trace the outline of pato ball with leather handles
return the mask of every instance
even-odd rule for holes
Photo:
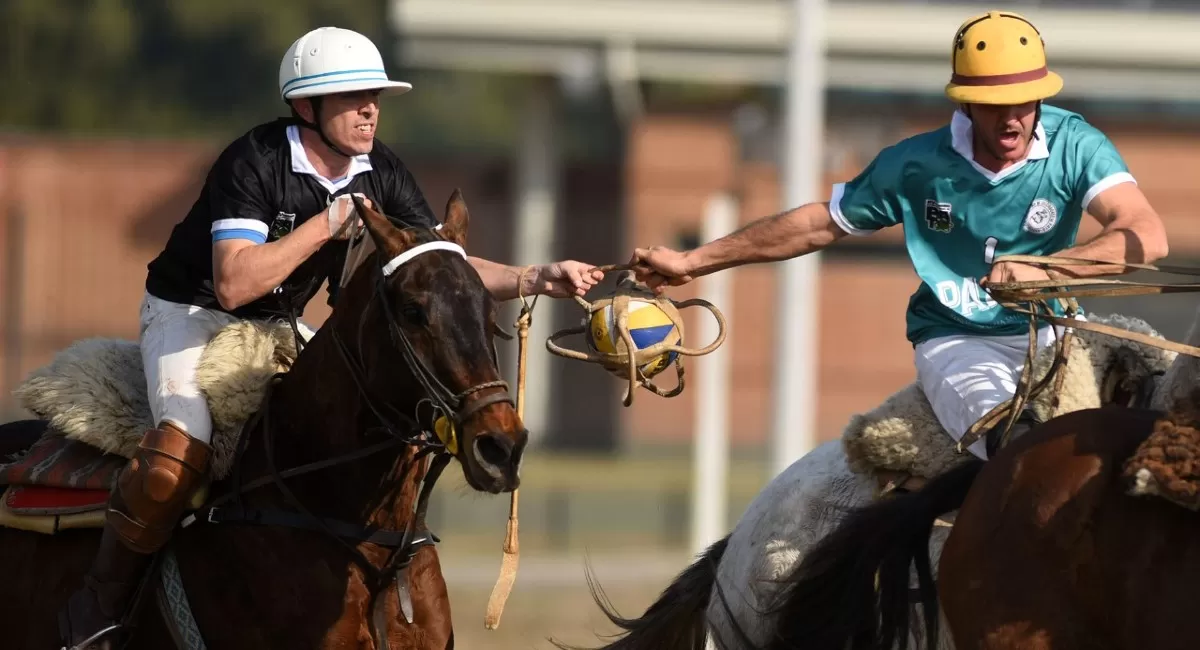
[[[624,273],[618,282],[615,290],[604,298],[591,302],[581,297],[574,298],[586,312],[580,326],[562,330],[549,337],[546,344],[549,351],[559,356],[598,364],[620,378],[628,380],[629,386],[623,402],[625,406],[631,406],[635,387],[640,386],[663,397],[673,397],[682,393],[684,386],[683,356],[701,356],[716,350],[724,341],[726,328],[724,319],[718,308],[699,298],[676,302],[664,296],[657,296],[644,285],[637,283],[632,273]],[[719,330],[716,339],[705,347],[697,349],[684,347],[685,331],[680,309],[697,305],[709,310],[717,320]],[[651,379],[673,365],[677,371],[677,386],[669,391],[657,387]],[[556,340],[575,334],[585,334],[585,350],[571,350],[558,345]]]
[[[682,326],[676,324],[679,319],[678,311],[671,303],[632,297],[626,300],[611,300],[600,309],[592,313],[589,322],[588,346],[591,351],[602,355],[602,365],[618,376],[624,378],[626,372],[630,347],[634,350],[638,373],[644,378],[651,378],[660,373],[679,357],[673,349],[653,354],[654,350],[680,343],[682,336]],[[623,316],[626,327],[622,329],[616,324]],[[627,331],[629,343],[625,342]]]

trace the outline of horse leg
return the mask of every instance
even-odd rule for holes
[[[386,634],[390,650],[445,650],[453,648],[453,634],[448,591],[441,571],[436,548],[424,545],[416,553],[406,572],[414,622],[408,623],[401,608],[397,586],[394,582],[382,593],[378,594],[382,611],[381,633]],[[355,566],[353,575],[359,579],[347,582],[346,605],[343,616],[331,626],[332,632],[326,636],[324,647],[343,647],[337,640],[370,637],[375,626],[374,613],[368,603],[368,590]],[[373,560],[381,564],[386,554],[380,553]]]
[[[222,524],[198,524],[183,530],[174,538],[173,546],[193,615],[208,647],[223,650],[257,650],[264,648],[358,649],[372,647],[373,621],[368,588],[362,572],[346,552],[324,536],[281,527]],[[384,627],[391,650],[446,650],[453,647],[448,593],[434,547],[422,547],[408,569],[414,616],[411,626],[403,617],[394,584],[379,594]],[[387,557],[387,549],[366,544],[360,548],[372,563],[380,566]]]
[[[414,622],[411,627],[404,620],[397,604],[392,629],[398,631],[397,638],[412,637],[413,645],[393,645],[393,648],[411,648],[415,650],[445,650],[453,647],[453,632],[450,603],[436,548],[426,546],[419,549],[408,570],[412,598]],[[388,605],[396,598],[394,587]]]

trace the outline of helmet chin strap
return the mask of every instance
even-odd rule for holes
[[[1040,123],[1040,117],[1041,119],[1043,100],[1038,100],[1035,111],[1035,118],[1033,126],[1033,131],[1032,135],[1031,140],[1038,139],[1037,127]]]
[[[322,98],[318,96],[310,98],[314,114],[315,122],[310,122],[297,115],[298,120],[301,125],[317,132],[322,142],[331,150],[335,153],[348,159],[355,157],[351,154],[347,153],[340,148],[329,139],[320,126],[321,117],[320,115],[322,103]]]

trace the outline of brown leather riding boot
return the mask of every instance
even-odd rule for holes
[[[118,647],[118,636],[134,595],[154,554],[168,541],[193,491],[200,487],[207,472],[211,451],[208,445],[190,437],[169,423],[163,423],[145,434],[134,457],[123,470],[111,497],[99,550],[81,588],[71,596],[60,616],[60,631],[67,650],[112,650]]]

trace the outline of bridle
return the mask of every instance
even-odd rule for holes
[[[392,344],[401,352],[407,366],[425,394],[421,402],[430,404],[434,413],[431,424],[439,417],[448,417],[456,430],[461,430],[466,421],[483,409],[493,404],[504,402],[515,405],[508,392],[508,383],[502,380],[482,382],[457,393],[448,388],[420,357],[412,343],[399,326],[385,287],[391,275],[406,262],[421,254],[441,250],[459,254],[465,259],[467,255],[459,245],[438,239],[414,246],[380,267],[374,286],[374,297],[380,305]],[[362,334],[369,310],[365,308],[360,316],[358,343],[360,347],[357,360],[337,330],[331,330],[331,334],[364,401],[379,421],[395,436],[395,427],[389,426],[389,418],[382,413],[366,387],[366,375],[361,348]],[[498,387],[505,390],[480,397],[472,397],[478,392]],[[429,431],[430,427],[420,427],[422,431]]]
[[[459,254],[466,260],[465,251],[456,244],[444,241],[435,241],[416,246],[397,257],[383,267],[380,279],[376,284],[377,292],[393,343],[398,347],[418,381],[438,412],[452,419],[457,428],[461,428],[464,423],[482,409],[495,403],[506,402],[515,408],[515,404],[509,394],[507,381],[499,380],[489,381],[474,385],[456,394],[449,390],[424,363],[409,340],[396,324],[395,315],[382,285],[391,272],[392,264],[430,250],[450,250]],[[491,388],[504,388],[503,392],[493,393],[484,397],[471,397],[476,393]]]
[[[279,525],[326,533],[340,545],[361,568],[370,591],[372,606],[372,632],[380,649],[388,650],[382,592],[395,581],[402,610],[410,624],[412,616],[406,569],[422,546],[434,545],[438,540],[434,534],[418,535],[433,487],[453,455],[432,430],[437,418],[446,417],[456,431],[485,407],[502,402],[514,404],[504,380],[486,381],[455,393],[437,377],[398,324],[387,289],[394,272],[414,257],[434,251],[447,251],[467,257],[459,245],[441,239],[434,233],[435,240],[413,246],[376,269],[371,300],[379,304],[392,344],[398,349],[425,397],[418,402],[417,413],[407,415],[370,394],[362,351],[363,334],[372,302],[363,309],[359,317],[356,355],[335,328],[329,331],[362,400],[379,424],[367,431],[383,430],[389,439],[339,456],[279,471],[276,462],[269,404],[273,389],[283,377],[283,373],[274,374],[258,411],[243,427],[233,472],[231,490],[184,520],[185,527],[195,522]],[[418,448],[412,459],[413,466],[432,455],[412,514],[403,531],[386,530],[317,516],[304,506],[286,484],[285,479],[358,461],[382,452],[410,446]],[[248,445],[251,430],[261,428],[269,474],[243,484],[240,476],[241,457]],[[267,485],[276,485],[294,511],[247,508],[241,499],[244,494]],[[381,568],[376,566],[348,539],[392,548]],[[288,314],[299,354],[303,347],[294,306],[288,301]],[[421,405],[429,404],[433,413],[428,425],[421,423]],[[476,396],[487,389],[504,389],[484,396]]]

